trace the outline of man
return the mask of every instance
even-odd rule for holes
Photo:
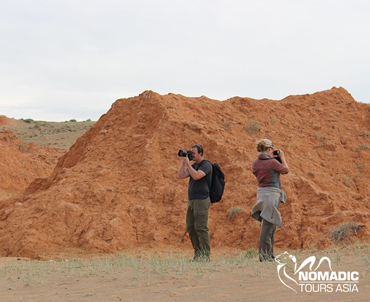
[[[207,224],[208,222],[208,211],[211,203],[210,198],[210,187],[212,180],[212,167],[210,163],[203,158],[203,149],[201,145],[197,144],[191,148],[193,160],[195,163],[191,165],[188,157],[184,157],[178,172],[178,178],[183,179],[189,177],[187,214],[186,219],[187,230],[194,250],[194,257],[191,261],[209,261],[210,253],[210,238]]]

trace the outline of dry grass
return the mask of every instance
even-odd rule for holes
[[[189,262],[189,255],[183,254],[172,254],[174,253],[160,254],[154,253],[150,255],[134,255],[120,254],[112,256],[103,257],[88,259],[71,259],[42,261],[38,260],[25,260],[21,259],[3,266],[0,270],[0,275],[5,278],[10,282],[20,282],[26,285],[38,284],[42,284],[46,283],[50,275],[72,276],[82,278],[92,276],[104,276],[114,281],[121,274],[127,274],[131,275],[132,280],[146,279],[169,278],[181,278],[187,275],[192,275],[197,278],[201,278],[206,275],[209,276],[216,272],[225,271],[231,271],[236,268],[249,270],[257,276],[261,274],[258,259],[253,259],[258,255],[255,249],[250,249],[246,251],[229,252],[214,256],[211,262]]]
[[[291,294],[278,280],[277,267],[277,262],[259,262],[257,250],[253,249],[248,250],[218,251],[213,253],[211,262],[190,262],[191,254],[189,250],[188,255],[182,251],[163,252],[152,250],[145,253],[109,255],[86,259],[69,259],[46,261],[22,260],[2,258],[0,264],[0,284],[3,290],[0,294],[2,301],[21,301],[19,297],[34,296],[37,301],[69,301],[73,302],[88,301],[104,301],[112,301],[113,296],[123,298],[116,301],[138,301],[139,294],[145,296],[141,301],[153,301],[153,291],[156,295],[156,301],[190,301],[195,298],[187,293],[186,289],[205,293],[214,301],[240,301],[245,300],[246,294],[251,295],[264,291],[268,291],[270,286],[274,283],[273,297],[280,301],[288,301],[284,293]],[[369,282],[370,268],[370,252],[368,244],[355,242],[341,247],[334,247],[323,250],[313,248],[306,250],[285,250],[275,251],[275,256],[286,251],[290,254],[295,256],[298,264],[302,264],[304,260],[311,256],[316,256],[317,261],[323,257],[327,257],[331,260],[333,270],[358,271],[360,275],[360,292],[362,296],[357,295],[357,300],[366,301],[365,284]],[[294,268],[287,264],[288,271],[292,272]],[[174,297],[181,297],[184,299],[171,299]],[[281,298],[277,297],[280,291]]]

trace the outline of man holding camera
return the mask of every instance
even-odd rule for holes
[[[207,223],[208,225],[208,211],[211,203],[210,198],[210,187],[212,180],[212,167],[210,163],[203,158],[203,149],[201,145],[195,144],[188,152],[179,151],[179,156],[184,156],[178,172],[178,178],[183,179],[189,177],[188,194],[188,200],[186,220],[187,229],[194,251],[194,257],[191,261],[209,261],[210,253],[210,238]],[[190,160],[196,161],[193,165],[190,164]]]

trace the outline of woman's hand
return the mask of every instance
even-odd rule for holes
[[[279,149],[277,150],[278,152],[278,156],[282,157],[280,158],[285,158],[285,152],[284,154],[283,150]]]
[[[278,150],[279,154],[278,156],[280,156],[282,163],[285,167],[289,169],[289,167],[285,157],[285,153],[281,150],[280,149]]]

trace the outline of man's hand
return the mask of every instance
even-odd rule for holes
[[[190,176],[189,169],[190,163],[188,158],[186,157],[182,159],[181,165],[178,172],[178,177],[179,179],[183,179],[188,177]]]
[[[200,170],[198,170],[196,171],[191,165],[188,157],[184,157],[181,164],[180,171],[184,171],[183,172],[179,172],[179,178],[184,178],[189,176],[189,175],[196,181],[202,178],[206,175],[204,171]]]
[[[189,159],[187,156],[183,158],[183,162],[185,166],[185,167],[189,168],[191,166],[190,163]]]

